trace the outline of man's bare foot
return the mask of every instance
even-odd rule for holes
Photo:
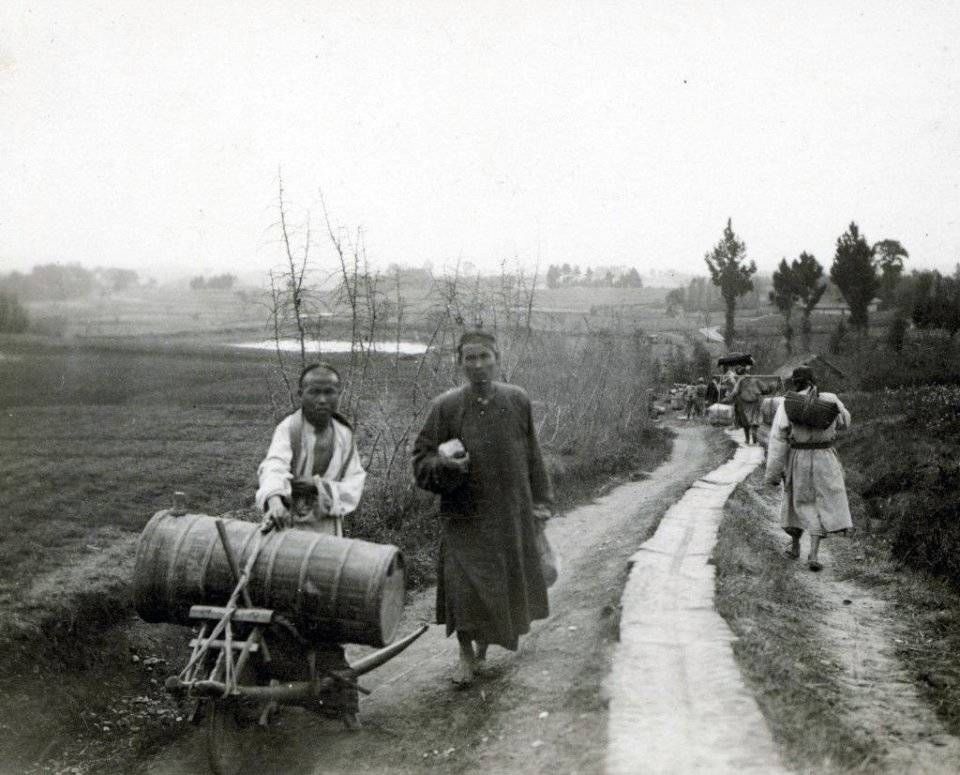
[[[352,731],[357,731],[362,728],[362,724],[357,713],[353,712],[343,713],[341,717],[342,722],[347,730]]]
[[[475,643],[474,651],[476,660],[481,661],[485,661],[488,647],[488,643],[478,639]]]
[[[474,675],[475,655],[473,647],[472,639],[469,632],[462,632],[458,631],[457,635],[459,650],[459,657],[458,664],[451,679],[455,685],[463,687],[468,685],[473,681]]]
[[[823,566],[817,559],[811,558],[808,562],[808,566],[811,571],[817,572],[822,570]]]
[[[451,678],[452,682],[459,687],[467,687],[474,681],[474,673],[472,664],[461,658],[458,663]]]
[[[800,554],[799,548],[789,546],[784,549],[784,553],[787,557],[791,559],[795,559],[799,558]]]

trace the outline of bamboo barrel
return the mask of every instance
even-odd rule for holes
[[[261,547],[251,571],[249,589],[254,605],[272,609],[290,619],[305,637],[316,642],[355,643],[379,647],[392,642],[403,610],[405,583],[402,556],[396,547],[288,528],[260,537]],[[212,517],[198,514],[174,516],[167,510],[153,515],[138,539],[134,575],[134,601],[137,612],[145,621],[189,624],[189,607],[196,604],[224,605],[236,585]],[[230,549],[243,569],[258,543],[259,527],[256,523],[224,519]]]
[[[774,419],[782,398],[778,396],[768,396],[762,399],[760,410],[763,424],[770,426]]]
[[[707,408],[707,417],[710,423],[714,425],[732,425],[734,422],[734,409],[732,405],[716,403]]]

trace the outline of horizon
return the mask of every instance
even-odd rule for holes
[[[296,7],[279,1],[244,8],[225,2],[134,7],[122,0],[103,0],[92,10],[65,2],[4,4],[0,19],[0,273],[56,262],[123,268],[160,279],[211,274],[263,275],[281,260],[273,229],[280,169],[295,239],[309,210],[317,259],[330,260],[320,190],[334,226],[361,235],[373,266],[470,263],[489,274],[505,259],[526,265],[575,264],[705,274],[703,257],[719,239],[728,217],[763,274],[806,250],[829,268],[836,240],[854,220],[871,243],[897,238],[910,253],[906,268],[951,271],[960,258],[960,184],[954,171],[960,148],[954,115],[960,103],[960,7],[946,4],[903,7],[896,3],[668,3],[603,5],[485,3],[465,11],[427,0],[383,8],[374,2]]]

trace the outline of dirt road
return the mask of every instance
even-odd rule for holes
[[[435,626],[402,656],[365,678],[364,685],[373,691],[362,703],[363,730],[347,734],[340,725],[294,709],[284,709],[277,727],[264,732],[250,766],[250,772],[316,773],[531,772],[593,773],[603,771],[607,721],[606,701],[601,688],[618,632],[618,605],[626,574],[626,560],[653,531],[667,508],[699,477],[722,462],[722,439],[702,425],[679,429],[671,457],[646,478],[626,484],[552,522],[547,533],[563,559],[563,574],[551,593],[551,618],[537,623],[516,654],[492,648],[482,677],[468,690],[454,690],[449,678],[456,651],[456,643]],[[177,775],[206,772],[202,734],[198,729],[144,763],[144,772],[154,775]],[[408,605],[407,628],[432,621],[433,590],[426,591]]]

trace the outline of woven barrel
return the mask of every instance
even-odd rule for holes
[[[825,400],[813,395],[788,392],[784,398],[785,410],[790,422],[817,430],[825,430],[830,426],[839,413],[839,408],[834,402]]]
[[[714,425],[731,425],[734,421],[734,409],[732,405],[716,403],[707,408],[707,419]]]
[[[396,547],[288,528],[261,536],[262,545],[251,572],[249,588],[254,606],[269,608],[291,620],[309,640],[382,646],[392,642],[403,608],[405,582],[402,558]],[[187,614],[193,604],[225,604],[235,584],[213,517],[196,514],[176,516],[162,510],[149,521],[138,540],[134,575],[134,604],[139,615],[148,622],[190,623]],[[259,525],[250,522],[223,519],[230,546],[242,569],[258,543]]]
[[[762,399],[760,410],[762,423],[768,426],[772,424],[782,397],[768,396]]]

